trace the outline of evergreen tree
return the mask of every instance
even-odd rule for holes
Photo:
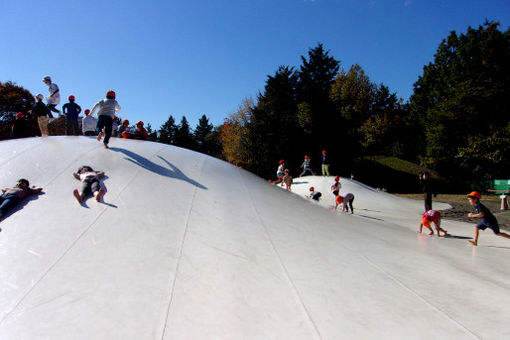
[[[258,174],[266,177],[274,174],[274,166],[280,158],[286,158],[289,165],[292,158],[297,162],[298,157],[302,157],[301,143],[303,134],[296,114],[297,110],[297,91],[298,78],[293,68],[286,66],[280,66],[274,76],[268,76],[263,94],[259,94],[257,104],[253,111],[249,127],[250,133],[250,147],[254,156],[254,171]]]
[[[198,124],[195,129],[193,134],[194,140],[196,147],[199,152],[207,153],[208,146],[206,142],[207,137],[213,130],[213,125],[208,123],[209,121],[205,114],[199,119]]]
[[[308,55],[308,59],[302,56],[302,64],[298,73],[299,77],[298,100],[300,104],[298,114],[300,123],[304,131],[307,132],[310,138],[308,142],[309,150],[302,151],[309,153],[318,149],[333,145],[334,141],[333,108],[330,97],[331,86],[338,71],[340,62],[329,55],[329,51],[325,51],[322,44],[319,43],[316,47],[309,50]]]
[[[160,127],[159,132],[159,142],[167,144],[174,144],[174,140],[177,128],[175,124],[175,120],[173,116],[171,115],[170,115],[167,121]]]
[[[174,145],[185,148],[190,149],[194,149],[194,144],[193,135],[190,129],[189,123],[188,122],[185,116],[183,116],[181,120],[181,122],[177,127],[174,137]]]
[[[153,131],[150,123],[148,123],[146,128],[149,140],[156,141],[158,140],[158,136],[157,131]]]

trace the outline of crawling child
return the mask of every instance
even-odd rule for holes
[[[448,235],[447,231],[443,229],[440,227],[441,217],[440,212],[435,210],[429,210],[422,215],[422,220],[419,229],[419,233],[422,233],[422,230],[423,226],[424,226],[430,230],[430,231],[429,235],[433,235],[434,233],[430,225],[432,221],[435,225],[438,237],[442,235],[440,235],[441,230],[444,234],[443,236],[444,236]]]
[[[92,193],[97,202],[103,197],[105,191],[100,185],[99,179],[105,175],[103,171],[95,171],[89,166],[81,166],[76,173],[72,173],[74,177],[82,182],[82,187],[80,192],[76,189],[72,192],[79,203],[82,203],[84,199],[88,194]]]

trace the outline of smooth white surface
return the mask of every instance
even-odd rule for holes
[[[25,177],[34,185],[43,186],[45,194],[29,202],[0,223],[0,340],[38,339],[469,339],[510,339],[510,242],[486,232],[481,233],[479,247],[470,247],[463,238],[440,238],[416,234],[424,204],[376,191],[357,182],[344,179],[342,192],[355,193],[355,215],[332,212],[333,197],[328,190],[333,178],[313,177],[296,178],[292,194],[243,170],[211,157],[167,145],[130,140],[112,139],[109,151],[91,137],[46,137],[0,142],[0,187],[12,186],[18,178]],[[72,190],[80,186],[71,173],[85,163],[109,176],[104,182],[107,191],[102,204],[90,199],[81,207],[72,196]],[[474,224],[444,221],[442,226],[458,237],[471,237]],[[324,195],[318,204],[304,198],[311,184]]]

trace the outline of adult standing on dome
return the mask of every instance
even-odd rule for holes
[[[108,143],[110,138],[112,134],[112,130],[113,120],[115,116],[115,113],[121,110],[121,107],[115,99],[116,95],[115,91],[109,90],[106,95],[106,99],[103,99],[96,103],[92,109],[90,115],[94,114],[97,109],[98,120],[97,127],[100,132],[97,138],[98,142],[99,141],[104,137],[103,143],[105,148],[108,148]]]
[[[75,103],[75,96],[71,94],[68,98],[70,102],[63,105],[62,110],[65,116],[66,120],[66,135],[72,135],[76,136],[79,135],[78,115],[81,111],[81,107]]]
[[[322,150],[322,159],[321,166],[322,176],[330,176],[329,171],[329,167],[330,165],[327,159],[327,152],[326,150]]]
[[[58,113],[60,117],[61,111],[55,108],[60,102],[60,94],[58,85],[52,82],[52,80],[50,76],[45,76],[42,81],[47,85],[48,85],[49,95],[50,96],[46,97],[47,101],[47,106],[49,110]]]

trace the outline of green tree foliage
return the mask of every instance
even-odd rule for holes
[[[474,164],[482,159],[479,155],[482,149],[489,155],[496,153],[502,137],[509,121],[510,71],[510,31],[502,32],[498,29],[499,23],[487,22],[476,29],[469,27],[465,34],[451,33],[439,46],[433,62],[424,67],[424,71],[414,86],[414,92],[410,100],[411,115],[422,125],[422,157],[424,165],[434,168],[443,174],[472,176]],[[502,160],[501,167],[509,168],[508,160]],[[469,149],[473,153],[473,157],[468,157]],[[483,149],[492,145],[493,149]],[[463,162],[455,162],[460,157]],[[484,173],[490,177],[494,173]],[[478,170],[478,175],[485,172]]]
[[[17,112],[21,112],[27,114],[33,107],[35,103],[34,96],[27,90],[20,86],[19,86],[12,82],[6,82],[4,83],[0,82],[0,120],[10,122],[14,121],[15,116]]]
[[[28,114],[32,109],[35,103],[34,96],[27,90],[20,86],[19,86],[12,82],[6,82],[4,83],[0,82],[0,139],[6,139],[11,137],[11,130],[17,112],[21,112],[26,116],[27,126],[27,135],[31,136],[40,134],[36,118]]]
[[[149,140],[154,141],[158,140],[158,136],[157,131],[153,130],[151,125],[152,124],[148,123],[146,128]]]
[[[159,142],[167,144],[173,144],[177,128],[175,124],[175,120],[173,116],[171,114],[168,119],[160,128],[158,132],[159,132]]]
[[[177,146],[189,149],[194,149],[195,144],[194,143],[193,134],[191,130],[188,122],[185,116],[183,116],[181,120],[181,123],[177,126],[174,137],[174,142],[173,144]]]
[[[286,66],[280,66],[274,76],[268,76],[264,90],[264,93],[259,93],[257,104],[253,110],[249,127],[250,135],[250,143],[251,152],[254,156],[253,168],[251,170],[266,177],[274,172],[273,168],[268,167],[269,164],[277,164],[277,161],[283,157],[290,159],[294,157],[296,152],[301,153],[299,143],[303,134],[296,115],[297,107],[297,96],[296,91],[298,83],[298,78],[293,68]]]
[[[205,114],[199,120],[198,124],[195,129],[193,135],[195,144],[198,152],[207,153],[208,149],[207,140],[207,136],[212,133],[213,129],[213,125],[208,123],[209,121]]]
[[[411,138],[404,123],[406,112],[405,108],[397,98],[396,93],[390,93],[390,89],[382,84],[377,87],[370,104],[369,116],[361,125],[357,130],[361,135],[360,142],[361,146],[365,148],[365,153],[369,154],[390,155],[402,157],[406,157],[406,146],[409,145]]]
[[[299,116],[299,123],[309,135],[308,144],[311,150],[302,150],[308,153],[331,143],[333,138],[334,126],[332,119],[333,106],[330,100],[330,92],[332,84],[339,69],[340,62],[329,55],[329,51],[325,51],[323,45],[319,43],[316,47],[308,50],[308,58],[301,56],[302,64],[298,73],[299,79],[298,88]]]

